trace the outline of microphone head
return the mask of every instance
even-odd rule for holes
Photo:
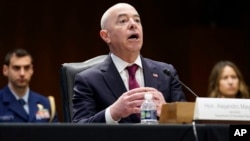
[[[171,72],[170,71],[169,69],[164,69],[163,72],[169,76]]]
[[[198,97],[194,92],[181,81],[175,76],[172,74],[168,68],[164,69],[163,71],[166,75],[171,76],[176,80],[190,92],[195,96]]]

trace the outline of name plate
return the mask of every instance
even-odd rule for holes
[[[246,99],[226,98],[203,98],[197,97],[196,100],[195,104],[194,115],[193,119],[196,120],[219,120],[240,121],[250,121],[250,99]]]

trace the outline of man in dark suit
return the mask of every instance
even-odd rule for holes
[[[0,90],[0,122],[32,122],[36,123],[53,122],[58,122],[57,115],[53,116],[51,113],[51,107],[50,102],[48,98],[29,89],[29,83],[33,74],[33,70],[32,57],[26,50],[22,49],[16,49],[11,51],[6,55],[5,59],[5,63],[3,66],[3,73],[8,79],[8,84],[4,88]]]
[[[73,100],[73,113],[72,122],[79,123],[105,123],[109,124],[124,123],[139,123],[140,119],[137,114],[140,113],[140,107],[143,102],[145,93],[151,93],[153,96],[153,100],[157,106],[157,116],[160,116],[162,104],[169,102],[180,101],[185,101],[185,97],[180,84],[174,79],[164,74],[163,71],[166,67],[175,75],[178,77],[175,68],[170,64],[160,62],[145,58],[140,53],[143,42],[143,32],[139,14],[134,7],[126,3],[118,3],[107,10],[103,15],[101,21],[101,25],[100,36],[107,44],[109,46],[110,52],[109,56],[101,63],[94,67],[77,74],[75,78],[75,82]],[[136,68],[135,77],[138,87],[134,88],[130,88],[130,75],[127,67],[131,66],[136,63]]]

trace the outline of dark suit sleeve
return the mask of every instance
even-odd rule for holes
[[[95,78],[97,77],[92,77],[93,74],[89,71],[84,71],[84,74],[82,73],[77,74],[75,78],[74,93],[72,101],[73,103],[73,113],[72,122],[75,123],[104,123],[106,122],[105,117],[105,109],[100,111],[98,111],[98,108],[96,102],[94,93],[92,88],[91,87],[92,84],[96,82],[93,82],[98,80],[90,79],[91,78]]]

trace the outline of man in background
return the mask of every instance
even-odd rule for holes
[[[41,123],[54,122],[58,122],[57,116],[55,113],[55,109],[51,109],[50,100],[46,97],[42,95],[31,90],[29,86],[32,76],[34,72],[33,67],[33,59],[30,53],[23,49],[16,49],[6,54],[4,63],[3,68],[3,75],[8,78],[8,84],[4,88],[0,90],[0,122],[28,122]]]

